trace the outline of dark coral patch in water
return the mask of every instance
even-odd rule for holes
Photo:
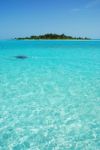
[[[25,59],[29,57],[22,55],[17,55],[19,56],[15,56],[15,58],[20,59]]]

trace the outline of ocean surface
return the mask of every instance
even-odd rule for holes
[[[89,41],[27,41],[5,40],[1,40],[0,43],[0,150],[100,150],[100,41],[93,40]],[[27,56],[26,59],[15,58],[20,55]]]

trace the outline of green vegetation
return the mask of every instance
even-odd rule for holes
[[[51,33],[49,34],[40,35],[38,36],[34,35],[29,37],[20,38],[16,38],[14,39],[21,40],[42,40],[40,39],[45,40],[45,39],[48,40],[50,39],[51,40],[59,39],[58,40],[60,39],[65,40],[89,40],[89,38],[85,37],[86,38],[81,37],[77,37],[67,36],[64,34],[59,34],[61,35],[57,34],[53,34]]]

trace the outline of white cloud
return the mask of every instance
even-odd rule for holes
[[[70,10],[73,12],[80,12],[90,8],[93,8],[99,5],[100,5],[100,0],[89,0],[91,1],[86,4],[82,6],[84,7],[78,8],[74,8]]]
[[[75,12],[79,12],[81,10],[78,8],[73,8],[72,11]]]
[[[100,5],[100,0],[93,0],[89,2],[85,7],[86,8],[90,8],[94,7],[98,5]]]

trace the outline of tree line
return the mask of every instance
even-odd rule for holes
[[[25,39],[31,40],[35,40],[46,39],[50,40],[49,39],[53,40],[57,39],[70,40],[75,40],[73,39],[78,40],[89,40],[89,38],[85,37],[78,37],[68,36],[64,34],[57,34],[47,33],[49,34],[39,35],[33,35],[29,37],[22,37],[16,38],[14,39],[21,40],[27,40]]]

